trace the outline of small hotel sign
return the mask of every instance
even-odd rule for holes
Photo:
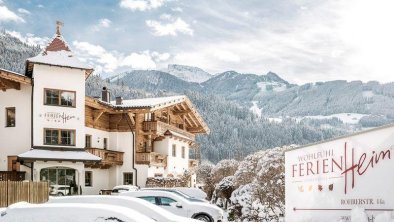
[[[39,116],[44,118],[45,120],[49,122],[66,123],[71,120],[74,119],[78,119],[77,117],[73,115],[69,115],[63,112],[45,112],[47,113],[41,114]]]
[[[369,217],[369,221],[373,222],[376,215],[385,211],[394,211],[394,195],[390,195],[394,188],[394,179],[392,175],[394,168],[394,126],[375,130],[347,137],[286,152],[286,221],[334,221],[339,220],[350,221],[350,210],[357,206],[365,209]]]

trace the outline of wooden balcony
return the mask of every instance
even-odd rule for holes
[[[165,167],[167,164],[167,157],[166,155],[154,152],[146,152],[142,153],[136,153],[136,164],[150,165],[154,166]]]
[[[189,159],[189,168],[190,170],[195,169],[198,165],[198,160],[193,159]]]
[[[22,171],[0,171],[0,181],[21,181],[25,180],[25,176],[26,172]]]
[[[151,131],[160,135],[164,135],[164,133],[168,130],[169,130],[181,135],[183,138],[193,141],[195,141],[195,135],[191,133],[190,133],[185,130],[169,124],[159,121],[144,121],[143,124],[143,130],[147,132]]]
[[[123,152],[108,150],[97,148],[86,148],[86,151],[101,158],[102,159],[100,162],[96,163],[89,164],[85,164],[86,167],[97,168],[107,169],[111,167],[112,166],[119,165],[123,165]]]

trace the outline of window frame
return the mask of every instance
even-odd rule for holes
[[[181,152],[182,152],[181,155],[183,159],[186,159],[186,148],[187,147],[183,146],[180,148],[182,149]]]
[[[103,138],[103,149],[106,150],[108,149],[108,138]]]
[[[133,172],[123,172],[123,185],[134,185],[134,176]],[[131,178],[128,178],[127,179],[130,180],[131,179],[131,183],[126,184],[126,175],[130,176],[131,174]]]
[[[76,130],[72,129],[67,129],[49,128],[44,128],[43,131],[43,143],[44,145],[55,146],[76,146]],[[47,138],[46,131],[48,130],[57,131],[58,142],[57,144],[47,143],[46,138]],[[61,143],[62,137],[61,135],[62,131],[74,132],[73,133],[72,137],[73,136],[71,141],[75,142],[72,144],[63,144]]]
[[[7,107],[5,108],[6,122],[5,127],[16,127],[16,107]],[[8,115],[9,111],[12,111],[13,109],[14,115],[14,123],[13,125],[9,124],[9,118],[8,118],[9,116]]]
[[[172,144],[172,157],[176,157],[176,144]]]
[[[43,98],[44,102],[43,100],[44,105],[49,106],[56,106],[63,107],[76,108],[76,104],[77,98],[76,91],[68,90],[57,89],[49,88],[44,88],[44,93]],[[74,95],[74,104],[72,106],[64,105],[61,104],[61,94],[64,92],[73,93]],[[59,92],[58,93],[58,104],[48,104],[47,101],[46,92],[50,90]]]
[[[93,172],[91,171],[85,171],[85,187],[93,187]],[[86,175],[89,174],[90,174],[89,181],[89,185],[87,185],[87,180],[86,182],[87,178]]]
[[[85,134],[85,148],[92,148],[92,135],[88,134]],[[88,144],[88,140],[89,142],[89,146],[87,146]]]

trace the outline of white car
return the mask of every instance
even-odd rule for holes
[[[96,203],[112,205],[117,206],[122,206],[139,212],[149,217],[158,222],[195,222],[195,220],[179,216],[176,215],[144,200],[137,198],[125,196],[106,196],[100,195],[96,196],[92,195],[93,196],[80,196],[58,197],[51,197],[48,202],[49,204],[52,203]]]
[[[181,196],[186,199],[192,202],[210,202],[203,198],[199,198],[193,197],[189,195],[177,188],[143,188],[140,190],[151,190],[160,191],[171,192]]]
[[[58,196],[62,196],[69,195],[70,191],[70,186],[66,185],[51,185],[50,188],[50,195]]]
[[[137,191],[138,189],[138,187],[137,186],[129,185],[117,185],[119,186],[115,186],[112,190],[111,195],[120,195],[118,194],[122,192],[133,191]]]
[[[222,209],[214,205],[208,203],[202,202],[193,202],[186,199],[181,196],[171,192],[150,190],[141,190],[143,191],[126,192],[120,193],[120,196],[126,196],[137,197],[143,199],[159,206],[177,215],[191,218],[207,222],[222,222],[224,213]]]
[[[0,222],[67,222],[71,221],[76,222],[117,222],[121,221],[134,222],[154,222],[154,220],[136,211],[123,207],[101,204],[74,204],[76,203],[68,204],[65,203],[61,204],[30,204],[25,202],[21,202],[12,205],[0,214]]]

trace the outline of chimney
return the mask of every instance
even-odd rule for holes
[[[123,98],[121,96],[117,96],[119,97],[116,97],[116,105],[122,105],[123,103]]]
[[[110,101],[110,91],[106,88],[108,87],[103,87],[102,94],[102,101],[109,103]]]

